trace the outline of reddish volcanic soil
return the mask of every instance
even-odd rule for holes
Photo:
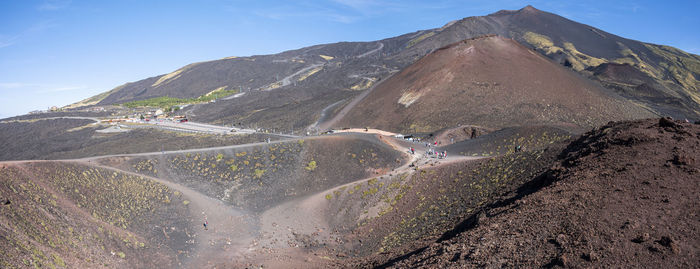
[[[437,50],[396,74],[379,85],[352,109],[336,126],[341,127],[367,127],[404,133],[419,132],[428,132],[464,124],[468,124],[490,128],[513,126],[545,124],[588,128],[601,125],[610,120],[630,119],[654,116],[640,107],[621,99],[609,91],[587,80],[512,40],[498,36],[486,36],[461,41]]]
[[[488,205],[455,229],[456,236],[417,248],[414,252],[404,251],[382,256],[375,256],[374,260],[362,262],[359,266],[410,268],[423,267],[437,268],[456,267],[563,267],[634,268],[699,268],[700,224],[698,217],[700,210],[700,125],[661,119],[611,123],[587,133],[572,143],[559,155],[559,159],[549,170],[510,194]]]

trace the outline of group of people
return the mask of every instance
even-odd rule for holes
[[[447,158],[447,151],[443,151],[439,152],[431,148],[428,148],[425,153],[426,157],[429,157],[442,159]],[[408,151],[412,154],[415,154],[415,148],[411,147],[410,146]]]
[[[439,152],[434,150],[435,149],[428,149],[426,152],[426,157],[436,158],[441,159],[447,158],[447,151],[443,151]]]
[[[424,144],[427,149],[425,153],[427,158],[428,157],[442,159],[448,158],[447,157],[447,151],[443,151],[439,152],[432,148],[436,147],[441,144],[439,141],[434,141],[433,143],[427,142]],[[411,154],[415,154],[416,149],[413,147],[409,147],[407,151]],[[416,141],[420,141],[418,140],[413,140]]]

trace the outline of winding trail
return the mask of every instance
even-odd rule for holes
[[[357,56],[357,58],[362,58],[372,54],[384,48],[384,44],[380,42],[379,43],[379,47],[364,53]]]
[[[191,217],[195,218],[196,226],[191,228],[196,245],[195,252],[183,266],[187,268],[200,268],[211,267],[217,264],[233,262],[245,258],[245,255],[251,253],[247,246],[256,232],[255,223],[250,214],[234,208],[219,200],[210,197],[190,188],[171,181],[124,170],[87,161],[79,161],[84,164],[149,179],[162,184],[173,190],[179,191],[190,201],[189,208],[191,212]],[[209,222],[206,231],[202,225],[205,221]],[[201,221],[197,222],[198,217]]]
[[[347,99],[343,99],[341,100],[336,102],[324,108],[321,112],[318,120],[313,124],[306,129],[309,130],[316,129],[318,128],[320,123],[326,120],[329,115],[328,116],[328,111],[335,108],[336,107],[346,100]]]
[[[196,246],[191,256],[182,265],[188,268],[214,268],[221,265],[245,267],[261,263],[267,267],[302,268],[331,266],[333,261],[324,255],[331,252],[329,247],[343,236],[336,231],[332,231],[328,221],[329,202],[326,195],[347,186],[360,183],[389,174],[413,173],[417,167],[442,165],[454,162],[479,159],[479,157],[456,156],[440,160],[427,157],[423,154],[409,154],[407,144],[419,150],[426,150],[420,143],[412,143],[393,137],[393,133],[380,130],[349,129],[343,131],[377,136],[381,142],[403,153],[405,161],[402,165],[390,171],[330,188],[308,196],[285,202],[260,213],[246,212],[188,187],[163,178],[153,177],[101,164],[97,160],[112,157],[156,156],[167,154],[208,151],[269,144],[267,143],[256,143],[230,146],[159,152],[97,156],[79,159],[57,161],[74,162],[146,178],[162,184],[173,190],[179,191],[189,202],[190,216],[195,224],[191,229]],[[307,252],[308,243],[328,243],[325,247]],[[295,139],[287,139],[270,143],[282,143]],[[208,230],[203,229],[204,221],[208,221]],[[1,163],[18,163],[14,161]],[[302,242],[307,245],[301,247]]]
[[[306,256],[291,251],[298,247],[299,239],[310,238],[314,241],[330,244],[342,236],[332,230],[327,220],[330,203],[326,196],[344,188],[360,183],[364,183],[372,179],[387,175],[388,173],[380,174],[344,184],[304,197],[283,203],[264,212],[260,216],[260,234],[258,238],[260,246],[265,249],[269,249],[279,256],[274,256],[275,260],[282,255],[290,264],[303,264]],[[423,154],[409,154],[407,148],[397,139],[388,137],[380,137],[380,140],[395,149],[402,152],[409,159],[403,165],[392,170],[392,174],[413,173],[415,169],[424,166],[434,167],[462,161],[478,160],[485,157],[452,156],[446,159],[439,159],[427,157]],[[274,259],[268,256],[258,257],[256,261],[265,264],[274,264]],[[373,129],[373,133],[379,136],[387,132]],[[416,143],[424,152],[426,148]]]

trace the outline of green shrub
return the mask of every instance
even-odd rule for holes
[[[265,170],[261,169],[255,169],[254,173],[254,177],[259,179],[260,178],[262,177],[265,172]]]
[[[313,160],[311,161],[310,161],[305,169],[309,171],[314,171],[317,167],[317,163]]]

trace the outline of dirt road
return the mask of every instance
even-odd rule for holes
[[[246,212],[197,191],[164,178],[152,177],[100,164],[99,159],[112,156],[100,156],[88,158],[62,161],[76,162],[142,177],[155,181],[181,193],[189,202],[190,216],[195,224],[191,237],[196,244],[195,250],[188,260],[183,261],[183,266],[190,268],[214,268],[224,264],[245,267],[256,266],[294,268],[324,267],[332,265],[333,261],[325,256],[329,245],[341,238],[341,234],[331,230],[328,221],[328,212],[330,205],[326,195],[345,186],[364,182],[388,173],[376,175],[322,191],[312,195],[283,203],[263,212],[256,213]],[[409,155],[405,141],[393,137],[393,133],[380,130],[351,129],[346,132],[370,133],[380,137],[380,141],[403,153],[406,161],[390,173],[413,173],[415,165],[439,165],[457,161],[471,160],[479,158],[457,156],[444,159],[429,158],[418,152]],[[268,143],[255,143],[243,145],[175,151],[166,152],[169,154],[211,150],[259,145]],[[118,155],[113,156],[142,156],[165,154],[163,152]],[[310,246],[322,243],[327,244],[311,253],[307,252]],[[206,231],[202,225],[205,221],[209,223]],[[272,143],[280,143],[288,141],[283,140]]]
[[[165,179],[147,176],[107,166],[97,165],[91,162],[82,162],[85,164],[146,178],[155,181],[181,193],[190,202],[188,206],[197,226],[190,228],[197,247],[194,254],[183,266],[187,268],[210,268],[217,264],[229,264],[238,260],[243,260],[250,251],[249,245],[257,232],[255,219],[249,214],[208,196],[184,186]],[[207,228],[202,225],[206,222],[208,223]]]

